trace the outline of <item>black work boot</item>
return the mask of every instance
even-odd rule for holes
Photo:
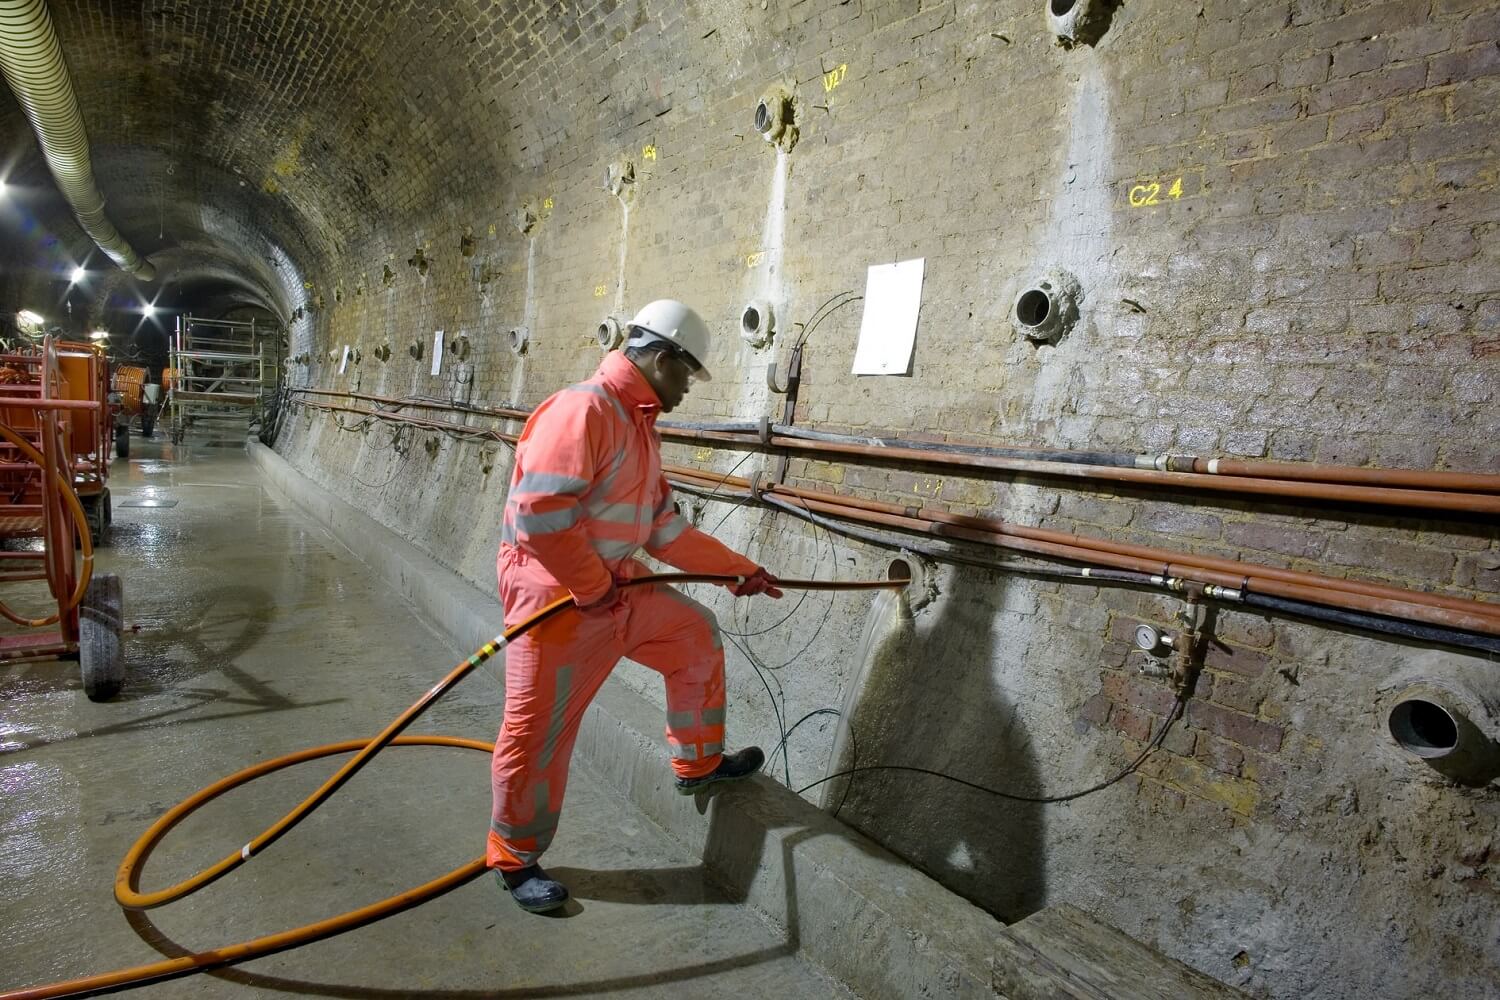
[[[567,902],[569,894],[565,886],[554,880],[538,865],[533,865],[514,871],[496,870],[497,877],[522,909],[534,913],[543,913],[559,908]]]
[[[715,782],[739,780],[758,772],[765,760],[764,752],[758,747],[752,746],[730,754],[723,754],[720,762],[716,769],[708,774],[694,778],[677,778],[675,784],[678,794],[691,795],[706,788]]]

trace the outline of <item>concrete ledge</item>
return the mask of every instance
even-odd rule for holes
[[[278,453],[249,437],[246,450],[271,485],[331,533],[430,620],[435,627],[469,653],[504,629],[497,597],[485,594],[405,539],[292,468]]]
[[[657,825],[701,859],[722,885],[785,930],[789,945],[863,997],[1023,998],[1144,996],[1166,983],[1175,998],[1241,996],[1072,908],[1051,907],[1009,928],[764,775],[706,796],[681,797],[672,785],[661,711],[621,683],[610,680],[586,713],[577,744],[587,763]],[[455,642],[472,651],[500,629],[498,603],[392,531],[296,471],[275,452],[251,438],[246,449],[271,484],[377,572]],[[1128,982],[1144,992],[1120,991]]]

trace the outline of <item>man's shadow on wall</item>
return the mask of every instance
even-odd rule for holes
[[[1026,656],[1030,636],[1015,626],[1018,616],[1003,612],[1008,592],[1031,584],[1016,577],[960,567],[949,584],[949,594],[931,614],[919,614],[903,651],[877,659],[853,714],[855,765],[901,765],[923,768],[1017,795],[1042,795],[1033,743],[1015,708],[1013,696],[1002,688],[1000,664]],[[936,776],[893,770],[857,774],[845,788],[835,781],[824,803],[842,819],[946,886],[1010,924],[1046,905],[1045,806],[999,798]]]

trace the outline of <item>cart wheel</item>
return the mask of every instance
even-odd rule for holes
[[[95,574],[90,581],[79,609],[79,653],[84,690],[90,700],[103,701],[113,697],[122,687],[124,671],[122,584],[115,574]]]
[[[108,544],[108,528],[110,517],[107,509],[109,504],[108,496],[102,493],[91,497],[80,498],[86,514],[86,521],[94,547],[98,548]],[[76,537],[75,538],[75,547],[79,547]]]
[[[129,454],[129,429],[128,424],[117,426],[115,432],[115,452],[118,458],[128,458]]]
[[[156,418],[154,411],[147,409],[143,409],[141,415],[141,426],[142,436],[146,438],[152,437]]]

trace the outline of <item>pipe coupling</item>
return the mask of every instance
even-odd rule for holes
[[[507,332],[507,343],[510,351],[517,356],[522,356],[527,353],[530,341],[530,331],[525,325],[512,328]]]
[[[742,339],[756,349],[760,349],[769,346],[774,336],[774,312],[770,302],[764,299],[755,299],[745,305],[741,313],[740,330]]]
[[[618,348],[623,344],[625,337],[625,327],[619,319],[613,316],[606,315],[601,321],[596,329],[596,339],[598,344],[603,351],[608,352]]]
[[[1469,660],[1456,663],[1451,655],[1433,652],[1422,656],[1419,663],[1389,679],[1379,690],[1379,704],[1388,736],[1401,751],[1456,783],[1480,787],[1500,776],[1500,683],[1492,672]]]
[[[1064,271],[1049,272],[1026,284],[1016,298],[1012,312],[1014,328],[1025,338],[1035,343],[1055,343],[1072,330],[1079,316],[1079,304],[1083,297],[1081,286],[1075,277]]]

